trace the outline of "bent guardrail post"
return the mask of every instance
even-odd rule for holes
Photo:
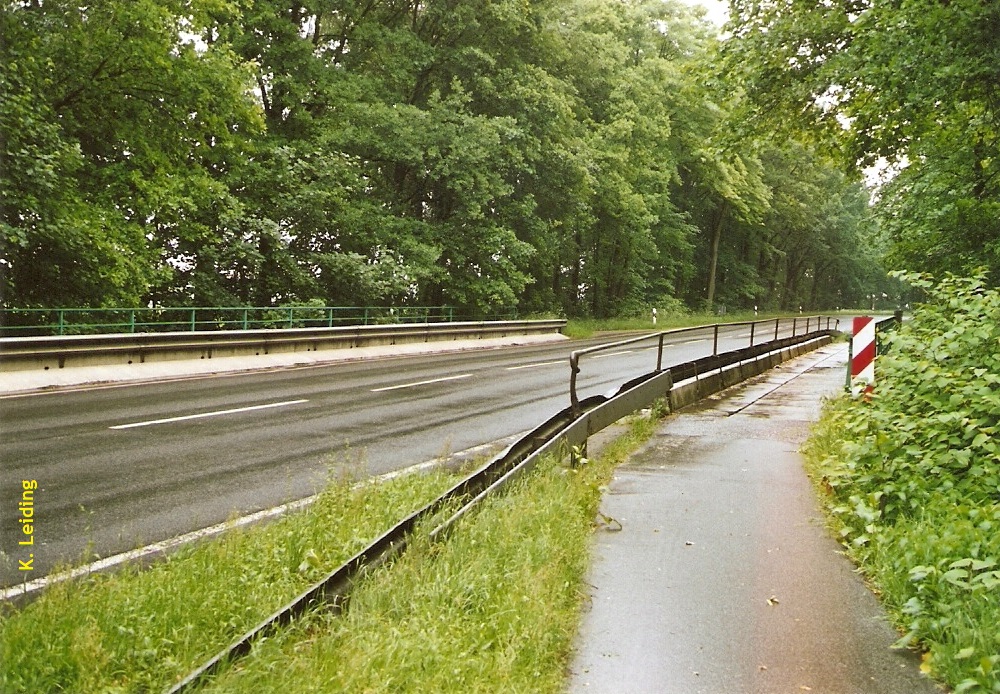
[[[570,366],[571,370],[570,381],[570,388],[571,410],[574,417],[579,416],[579,402],[576,389],[577,375],[580,371],[579,362],[579,352],[573,352],[570,356]]]

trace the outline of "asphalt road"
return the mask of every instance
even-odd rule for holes
[[[58,564],[94,560],[316,493],[331,475],[373,476],[524,432],[568,405],[569,353],[601,341],[588,340],[527,347],[369,361],[114,386],[69,388],[0,398],[0,587],[42,577]],[[581,397],[616,390],[621,383],[655,368],[656,347],[650,342],[584,357],[578,386]],[[711,332],[676,335],[664,351],[664,365],[679,363],[712,353]],[[17,570],[25,552],[20,509],[22,480],[35,480],[32,572]],[[720,352],[747,345],[748,327],[720,336]]]

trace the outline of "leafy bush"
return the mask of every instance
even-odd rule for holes
[[[926,650],[923,669],[962,691],[1000,692],[1000,514],[1000,446],[996,438],[1000,412],[1000,291],[988,288],[983,275],[967,278],[950,277],[936,283],[924,275],[903,275],[904,279],[927,292],[929,299],[899,331],[887,337],[887,353],[877,359],[877,386],[870,400],[841,399],[829,405],[806,450],[819,485],[827,491],[832,515],[844,542],[880,590],[886,604],[907,631],[898,646],[919,645]]]

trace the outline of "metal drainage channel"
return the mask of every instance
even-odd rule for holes
[[[838,334],[836,330],[826,329],[792,337],[788,337],[654,371],[623,384],[613,397],[593,396],[577,401],[574,390],[572,404],[526,435],[477,471],[458,483],[435,500],[404,519],[342,565],[308,588],[169,689],[167,694],[186,692],[219,669],[223,664],[234,661],[250,652],[253,642],[265,634],[292,621],[313,607],[321,604],[330,609],[339,610],[345,608],[350,588],[368,572],[390,561],[405,551],[409,536],[421,522],[432,518],[454,501],[466,500],[459,510],[430,532],[432,538],[441,537],[462,517],[486,498],[533,468],[539,459],[548,454],[567,454],[573,446],[584,444],[588,437],[621,418],[646,406],[669,393],[673,383],[707,374],[738,363]],[[601,346],[611,348],[622,343]]]

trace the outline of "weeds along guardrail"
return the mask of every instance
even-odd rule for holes
[[[884,352],[884,343],[882,339],[886,334],[894,331],[902,326],[903,315],[902,311],[896,311],[894,315],[877,321],[875,325],[876,338],[879,353]]]
[[[631,339],[577,352],[571,358],[575,376],[580,356],[653,339],[659,342],[656,369],[622,385],[613,397],[593,396],[580,400],[573,394],[571,405],[552,417],[433,501],[407,517],[331,573],[322,578],[168,690],[168,694],[180,694],[193,688],[223,665],[249,653],[255,641],[320,604],[336,610],[345,608],[351,586],[367,571],[392,560],[406,549],[408,539],[419,525],[441,519],[430,533],[432,539],[446,536],[455,523],[487,497],[504,489],[509,483],[531,470],[544,455],[570,456],[585,447],[588,438],[620,418],[666,398],[671,411],[766,370],[790,358],[831,342],[836,333],[836,319],[812,318],[801,324],[810,328],[798,334],[794,325],[787,327],[793,334],[755,344],[751,336],[749,346],[721,354],[717,352],[719,332],[751,326],[750,322],[709,326],[715,338],[713,355],[662,369],[662,345],[664,336],[700,329],[684,329]],[[450,508],[458,509],[445,516]]]

